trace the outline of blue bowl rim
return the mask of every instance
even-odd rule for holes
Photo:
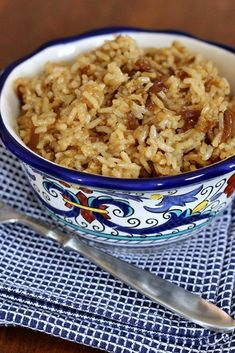
[[[70,183],[98,188],[119,190],[138,191],[147,191],[169,189],[191,185],[221,176],[227,173],[232,172],[235,168],[235,156],[219,162],[207,167],[201,168],[195,171],[172,176],[149,178],[133,179],[109,177],[81,172],[63,167],[46,160],[27,149],[16,141],[7,130],[5,126],[0,111],[0,136],[5,146],[17,157],[22,161],[37,170],[48,175]],[[47,42],[31,53],[15,61],[5,68],[0,78],[0,96],[2,91],[4,84],[12,70],[20,64],[40,52],[49,47],[61,44],[65,44],[70,42],[77,41],[87,38],[100,35],[126,32],[135,32],[173,34],[195,39],[205,43],[219,47],[235,54],[235,48],[212,41],[208,41],[182,31],[174,30],[162,30],[148,29],[133,27],[107,27],[105,28],[97,29],[82,33],[78,35],[52,40]]]

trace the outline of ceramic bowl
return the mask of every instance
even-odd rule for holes
[[[69,60],[77,56],[80,52],[91,49],[102,44],[104,40],[113,38],[114,34],[129,34],[134,38],[141,47],[170,45],[173,40],[179,40],[191,49],[202,53],[205,58],[212,58],[222,74],[229,79],[234,93],[235,91],[235,58],[234,49],[224,46],[204,41],[183,33],[167,31],[160,32],[129,28],[110,28],[91,32],[74,37],[52,41],[28,56],[10,65],[4,72],[1,78],[0,87],[1,92],[0,101],[0,132],[3,143],[20,161],[37,198],[48,211],[61,222],[71,227],[88,240],[111,245],[121,245],[127,247],[147,247],[161,245],[173,241],[183,239],[206,225],[220,212],[226,207],[231,200],[235,186],[235,156],[223,161],[205,168],[196,171],[175,176],[146,179],[122,179],[93,175],[68,169],[48,161],[37,155],[24,145],[17,132],[16,118],[19,112],[19,102],[13,88],[13,81],[20,76],[31,76],[41,70],[47,61],[55,61]]]

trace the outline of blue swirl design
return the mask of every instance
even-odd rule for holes
[[[44,180],[42,184],[44,188],[48,193],[50,196],[55,197],[59,197],[52,192],[56,190],[63,196],[61,197],[65,197],[75,203],[81,204],[80,203],[80,202],[76,195],[69,191],[65,189],[60,185],[49,180]],[[39,196],[42,203],[47,207],[53,212],[64,217],[70,217],[68,218],[77,217],[80,213],[80,209],[77,207],[72,207],[71,209],[67,210],[61,210],[50,205]]]
[[[154,207],[143,206],[145,207],[143,208],[150,212],[155,213],[161,213],[167,211],[170,207],[175,206],[185,206],[186,204],[187,203],[192,202],[197,200],[196,195],[202,190],[202,186],[200,186],[200,187],[196,189],[185,194],[179,195],[168,195],[162,196],[162,200]]]
[[[55,207],[49,204],[38,195],[42,203],[47,207],[54,213],[64,217],[71,218],[75,218],[79,216],[82,211],[79,207],[81,203],[78,197],[72,192],[66,189],[61,185],[50,180],[44,180],[42,184],[45,190],[50,196],[55,198],[59,196],[59,194],[65,199],[79,206],[76,206],[71,204],[71,208],[67,210],[62,210]],[[112,205],[117,207],[120,211],[120,217],[127,217],[131,216],[134,212],[133,208],[129,205],[128,201],[122,200],[115,200],[108,196],[101,196],[97,197],[91,196],[87,199],[87,206],[91,208],[90,212],[91,212],[102,225],[106,215],[95,210],[98,209],[103,209],[100,206]],[[58,194],[54,192],[58,190]]]
[[[102,205],[113,205],[118,207],[122,212],[122,218],[131,216],[134,212],[134,209],[130,206],[128,202],[123,200],[115,200],[110,197],[100,196],[101,197],[93,198],[93,199],[91,203],[91,207],[95,208],[99,208]],[[96,213],[96,219],[102,223],[103,223],[104,218],[102,214],[100,213],[93,212]]]
[[[180,206],[185,204],[185,202],[191,202],[195,200],[195,195],[203,189],[200,187],[184,195],[174,196],[170,195],[164,196],[166,203],[162,200],[157,207],[152,210],[150,207],[152,213],[163,211],[163,217],[166,221],[162,224],[154,223],[155,218],[152,218],[149,227],[140,228],[120,225],[115,223],[110,219],[109,212],[111,212],[108,206],[113,206],[117,207],[112,212],[116,217],[127,218],[134,214],[134,209],[132,208],[127,200],[114,199],[110,196],[101,196],[97,197],[91,196],[87,197],[79,192],[76,195],[59,184],[47,179],[43,181],[43,187],[50,197],[56,198],[60,196],[64,197],[65,203],[68,201],[68,210],[62,210],[50,205],[38,195],[42,203],[54,213],[67,219],[72,218],[77,218],[80,214],[83,218],[84,212],[88,212],[91,218],[91,222],[96,219],[100,224],[98,231],[102,232],[105,226],[112,228],[118,237],[119,232],[124,232],[132,237],[135,235],[143,236],[160,234],[163,232],[171,230],[181,226],[188,225],[188,230],[196,222],[209,219],[216,213],[212,211],[200,213],[201,212],[193,212],[189,209],[183,211],[179,209],[175,209],[169,210],[173,205],[171,198],[175,200],[177,199]],[[84,199],[86,202],[86,211],[84,211],[84,203],[80,201]],[[100,212],[100,210],[104,211],[108,212]]]
[[[195,222],[206,219],[207,220],[215,214],[211,212],[210,213],[204,212],[206,213],[195,213],[193,214],[189,213],[189,210],[185,210],[184,212],[180,211],[175,212],[173,209],[172,211],[166,212],[168,220],[164,223],[154,227],[144,228],[139,228],[135,229],[113,223],[112,221],[103,218],[101,214],[97,215],[97,220],[98,220],[107,226],[115,229],[121,231],[128,233],[142,235],[154,234],[159,233],[179,227],[185,225],[189,225]]]

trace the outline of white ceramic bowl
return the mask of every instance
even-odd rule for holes
[[[55,61],[70,60],[83,51],[92,49],[102,44],[104,40],[113,38],[113,34],[130,34],[141,47],[156,46],[160,47],[170,45],[173,40],[179,40],[189,48],[195,51],[202,53],[205,58],[212,59],[222,74],[229,79],[233,92],[235,92],[235,58],[234,49],[220,45],[206,42],[183,33],[166,31],[162,32],[125,28],[110,28],[91,32],[74,37],[52,41],[28,56],[10,65],[3,73],[0,84],[0,109],[1,113],[0,122],[0,134],[3,142],[10,151],[19,158],[31,185],[38,199],[52,215],[65,224],[71,226],[87,239],[105,244],[130,246],[135,247],[148,247],[183,239],[207,224],[220,212],[225,208],[230,201],[235,187],[235,156],[213,165],[196,171],[175,176],[146,179],[122,179],[93,175],[64,168],[40,157],[28,148],[21,140],[18,134],[16,120],[19,110],[19,101],[13,89],[13,81],[20,76],[32,76],[41,70],[47,61]]]

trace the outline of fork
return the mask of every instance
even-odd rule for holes
[[[26,225],[31,228],[36,232],[61,244],[64,249],[71,250],[78,252],[95,264],[126,284],[157,303],[179,315],[205,328],[219,332],[228,332],[234,330],[235,326],[235,321],[226,313],[221,309],[215,305],[171,282],[126,262],[103,251],[87,244],[79,238],[78,234],[72,233],[71,235],[64,233],[60,230],[53,227],[47,223],[38,220],[22,213],[0,201],[0,224],[11,223],[20,223]]]

